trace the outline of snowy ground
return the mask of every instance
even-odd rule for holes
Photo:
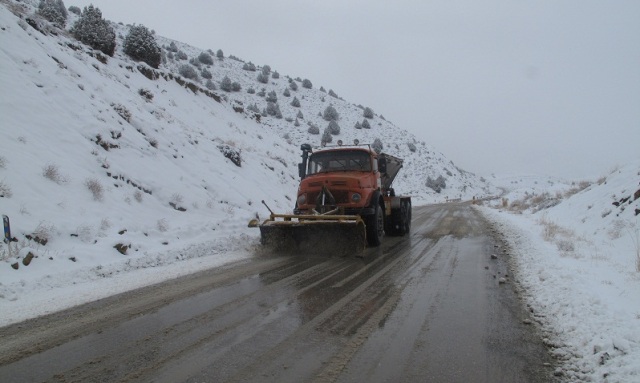
[[[315,89],[299,89],[296,94],[303,102],[303,126],[295,127],[292,122],[265,116],[261,124],[232,108],[265,102],[246,92],[224,94],[221,103],[172,81],[150,80],[136,70],[136,64],[118,52],[104,64],[66,33],[41,34],[16,15],[38,2],[2,0],[0,6],[0,211],[11,219],[13,241],[11,255],[6,244],[0,244],[0,326],[182,275],[255,256],[258,232],[245,226],[249,219],[268,213],[259,200],[266,199],[275,211],[289,211],[295,191],[299,143],[318,138],[307,133],[307,123],[326,124],[318,115],[330,102],[341,112],[342,140],[382,138],[391,153],[407,160],[397,182],[398,191],[414,195],[416,204],[494,194],[497,189],[481,178],[460,170],[442,155],[377,115],[371,130],[351,128],[362,116],[361,108]],[[558,357],[566,362],[559,372],[568,381],[640,382],[640,277],[638,251],[640,199],[634,197],[640,178],[640,161],[623,165],[598,182],[581,184],[533,177],[489,178],[508,193],[478,208],[500,227],[511,247],[517,284]],[[243,89],[262,86],[234,60],[225,60],[210,68],[218,82],[225,74],[242,83]],[[448,188],[440,195],[424,189],[425,179],[445,174]],[[220,150],[227,145],[242,154],[242,167],[235,166]],[[263,86],[280,94],[289,82],[284,75]],[[295,116],[296,111],[284,99],[282,106],[284,116]],[[202,50],[178,43],[192,57]],[[127,247],[124,255],[113,247],[119,244]],[[151,100],[138,93],[144,89],[153,95]],[[169,62],[162,70],[171,71],[176,64]],[[119,35],[126,34],[126,26],[117,26]],[[47,245],[39,244],[34,238],[47,239]],[[128,121],[123,117],[123,108],[131,114]],[[99,143],[116,146],[105,150]]]
[[[506,209],[502,205],[502,200],[491,202],[494,208],[480,207],[481,212],[494,222],[509,243],[516,281],[532,313],[532,318],[540,324],[546,335],[546,343],[551,346],[555,355],[565,364],[556,371],[566,381],[623,382],[640,382],[640,253],[640,214],[640,197],[640,160],[615,170],[597,183],[560,186],[548,184],[553,192],[535,190],[541,182],[518,184],[504,197],[510,200]],[[541,206],[556,205],[549,208],[538,210]]]

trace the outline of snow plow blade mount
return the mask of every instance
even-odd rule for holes
[[[270,219],[263,222],[260,226],[262,244],[277,251],[294,252],[328,255],[338,255],[342,256],[353,255],[360,256],[365,247],[366,233],[364,221],[358,215],[305,215],[271,214]]]

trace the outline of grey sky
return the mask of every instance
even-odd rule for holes
[[[100,8],[105,18],[114,21],[143,24],[161,35],[205,49],[222,50],[258,65],[267,64],[284,75],[309,78],[316,87],[323,86],[349,101],[370,107],[400,127],[409,130],[447,156],[462,168],[481,174],[532,173],[580,178],[600,176],[615,166],[640,156],[640,1],[545,0],[541,1],[460,1],[290,0],[179,1],[156,0],[72,0],[64,4],[83,7],[91,3]]]

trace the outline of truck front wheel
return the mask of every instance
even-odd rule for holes
[[[384,235],[384,218],[382,210],[379,204],[376,204],[374,214],[369,217],[366,222],[367,241],[370,246],[378,246],[381,244],[381,240]]]

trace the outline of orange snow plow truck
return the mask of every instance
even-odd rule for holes
[[[383,153],[377,153],[368,145],[341,146],[339,141],[339,146],[324,148],[314,151],[309,144],[302,144],[302,161],[299,165],[300,182],[293,214],[277,214],[270,210],[270,218],[261,223],[254,221],[250,226],[260,227],[262,244],[281,250],[292,250],[304,252],[317,252],[346,255],[351,254],[359,255],[366,246],[379,246],[385,234],[403,236],[410,231],[411,219],[411,198],[407,196],[397,196],[391,186],[403,163],[402,159]]]

